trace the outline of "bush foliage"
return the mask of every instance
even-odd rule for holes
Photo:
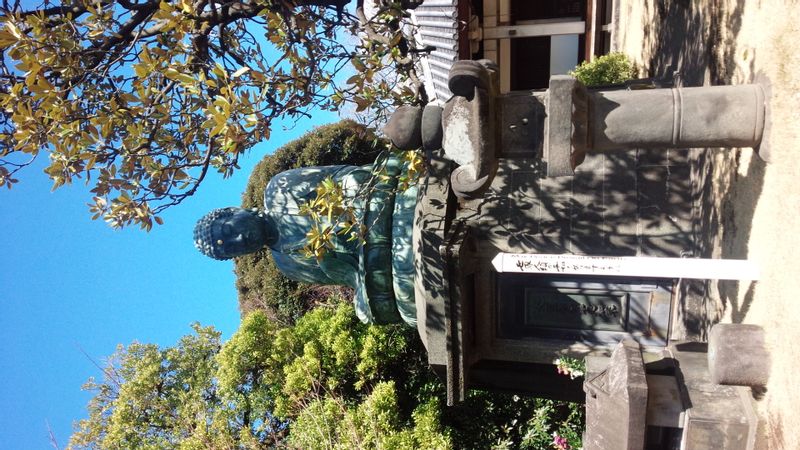
[[[258,163],[252,173],[242,197],[242,208],[263,207],[263,193],[270,179],[280,172],[299,167],[343,164],[360,165],[372,163],[379,152],[386,147],[386,143],[375,135],[370,129],[351,120],[344,120],[337,123],[318,127],[298,139],[284,145]],[[343,288],[327,287],[314,287],[288,279],[281,274],[275,266],[269,250],[263,250],[256,253],[236,258],[235,263],[240,310],[244,315],[253,310],[263,310],[274,319],[285,324],[291,324],[315,302],[324,299],[332,292],[343,292]]]
[[[577,67],[570,74],[587,86],[596,86],[622,83],[635,77],[636,73],[634,65],[626,55],[621,53],[611,53],[598,57],[590,62],[584,61]]]
[[[204,448],[250,449],[285,447],[309,449],[418,449],[553,448],[553,432],[565,439],[574,448],[579,448],[582,410],[578,405],[473,390],[463,404],[448,409],[444,404],[444,387],[427,367],[424,351],[412,328],[401,326],[368,326],[357,321],[352,306],[340,300],[335,307],[316,308],[300,318],[294,326],[280,328],[261,311],[251,312],[228,342],[221,345],[218,332],[195,324],[193,334],[183,337],[175,347],[161,348],[152,344],[134,344],[118,350],[105,368],[106,379],[101,382],[90,381],[85,387],[96,394],[89,404],[89,417],[79,422],[69,444],[72,449],[159,448],[199,449]]]

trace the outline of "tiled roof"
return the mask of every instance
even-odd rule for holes
[[[425,0],[422,4],[412,11],[412,20],[418,26],[416,36],[419,47],[432,46],[437,48],[427,56],[420,59],[425,79],[425,87],[430,101],[442,104],[453,95],[447,87],[448,74],[451,66],[458,58],[458,19],[457,6],[458,0]]]

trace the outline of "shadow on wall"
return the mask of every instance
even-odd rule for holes
[[[648,61],[649,76],[654,77],[668,76],[675,71],[680,71],[686,86],[702,86],[707,79],[710,85],[730,84],[735,69],[734,58],[736,51],[735,40],[741,29],[744,0],[739,0],[732,10],[727,11],[720,8],[719,1],[707,2],[697,2],[689,0],[657,1],[654,22],[645,27],[643,44],[645,61]]]
[[[467,204],[461,211],[465,219],[478,224],[484,238],[501,251],[520,253],[568,253],[625,256],[643,255],[676,257],[695,252],[691,220],[692,187],[686,151],[658,150],[641,150],[605,155],[592,155],[577,169],[574,177],[545,177],[544,163],[539,158],[506,159],[499,169],[492,187],[480,201]]]
[[[683,86],[693,86],[731,84],[735,74],[755,73],[756,50],[748,49],[748,68],[737,67],[734,58],[737,52],[736,39],[741,29],[745,0],[740,0],[729,10],[720,9],[720,2],[695,2],[688,0],[658,1],[654,22],[644,29],[644,53],[650,77],[666,77],[677,71],[681,72]],[[750,149],[733,151],[707,149],[692,151],[692,176],[694,184],[695,226],[699,256],[729,259],[744,259],[748,257],[747,247],[751,232],[753,215],[763,186],[765,165],[755,154],[748,158],[742,154]],[[703,336],[710,325],[720,320],[725,311],[730,310],[733,323],[741,323],[746,316],[753,298],[755,283],[744,284],[734,281],[685,281],[681,286],[681,309],[690,332]],[[740,303],[739,294],[743,288],[746,292]],[[761,82],[768,81],[762,76],[755,76]],[[755,82],[751,77],[744,82]]]

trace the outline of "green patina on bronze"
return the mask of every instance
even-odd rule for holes
[[[373,166],[333,166],[300,168],[282,172],[271,179],[264,191],[264,210],[246,210],[239,208],[225,208],[213,211],[198,221],[194,232],[196,246],[203,253],[215,259],[228,259],[269,247],[278,268],[288,278],[308,283],[345,285],[356,289],[354,301],[358,317],[365,322],[383,324],[404,321],[414,326],[416,322],[413,279],[414,273],[411,236],[416,195],[416,186],[398,193],[398,179],[407,169],[395,155],[380,156]],[[315,198],[317,185],[329,177],[341,185],[348,202],[355,206],[356,217],[368,228],[363,244],[346,236],[336,235],[333,240],[333,247],[321,258],[308,257],[303,250],[307,242],[306,235],[316,225],[311,217],[300,212],[302,205]]]

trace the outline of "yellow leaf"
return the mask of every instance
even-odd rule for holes
[[[168,78],[169,79],[177,81],[180,74],[177,70],[171,67],[167,67],[163,72],[164,76]]]
[[[192,3],[190,0],[181,0],[180,4],[181,8],[185,14],[192,14],[194,10]]]
[[[239,69],[232,74],[231,78],[237,78],[242,75],[250,71],[250,68],[245,66]]]
[[[195,78],[191,75],[184,73],[179,72],[176,76],[177,81],[179,81],[182,85],[186,86],[190,86],[194,84],[196,82]]]
[[[125,92],[124,92],[120,94],[120,96],[124,101],[129,102],[139,102],[139,98],[132,94]]]
[[[141,61],[148,65],[152,65],[152,60],[148,47],[144,46],[139,54],[139,57]]]
[[[366,70],[366,66],[363,63],[358,57],[355,57],[351,59],[352,66],[353,65],[356,69],[357,71],[362,72]]]
[[[4,29],[0,30],[0,48],[4,49],[8,47],[17,43],[19,39],[12,34],[8,31]]]
[[[136,64],[135,66],[134,64],[134,69],[135,75],[139,78],[145,78],[148,76],[149,72],[148,68],[144,66],[146,65],[140,64]]]
[[[357,96],[353,98],[353,100],[357,105],[356,112],[360,112],[366,109],[370,106],[372,102],[362,97]]]
[[[226,78],[227,76],[226,72],[221,64],[217,62],[211,72],[219,78]]]
[[[22,38],[22,34],[18,27],[13,23],[11,22],[6,22],[5,24],[5,28],[12,36],[18,40]]]
[[[214,127],[210,132],[209,136],[213,137],[227,130],[227,125],[223,122]]]

